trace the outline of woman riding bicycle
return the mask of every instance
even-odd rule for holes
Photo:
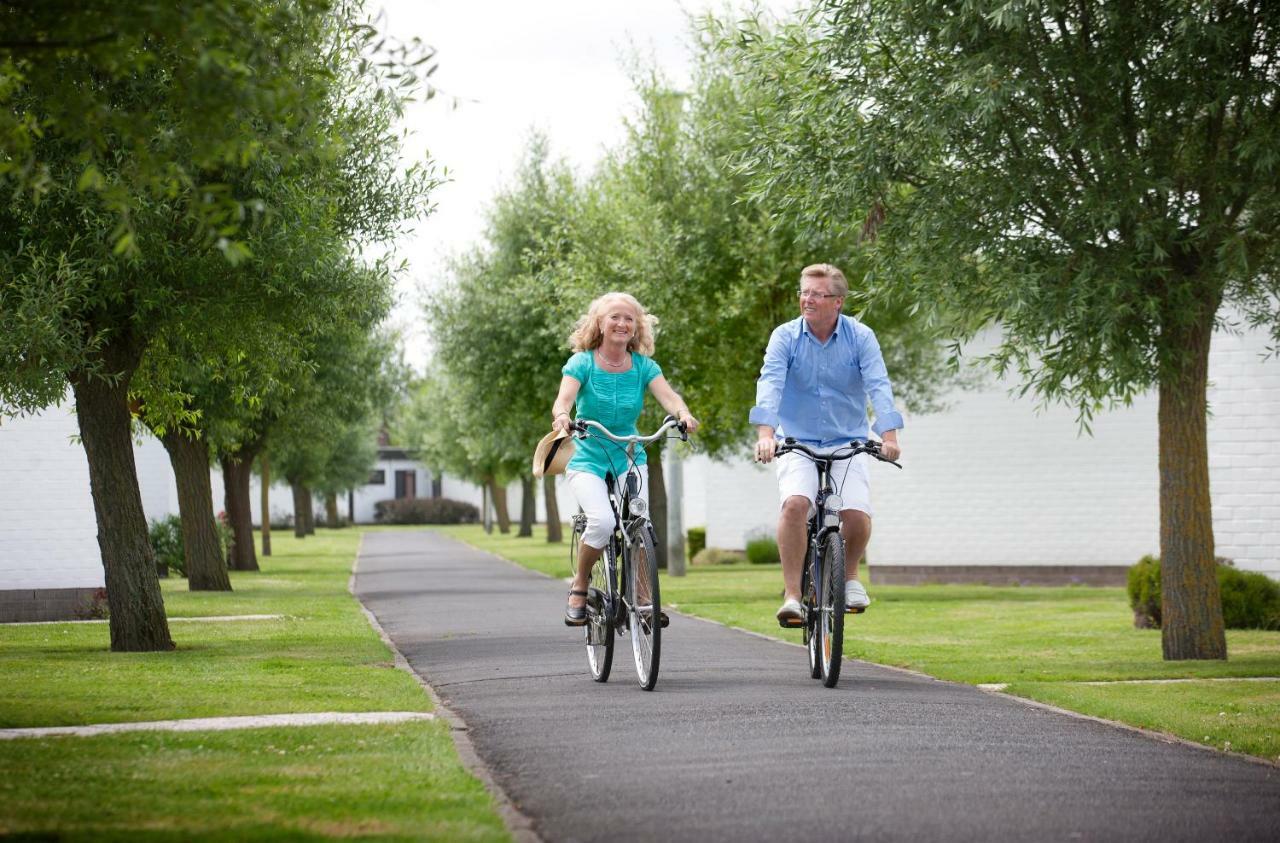
[[[656,322],[632,295],[613,291],[594,300],[569,337],[574,353],[562,368],[563,378],[552,409],[554,429],[571,433],[570,407],[576,407],[576,418],[595,420],[617,435],[637,435],[636,423],[640,415],[646,386],[665,411],[678,418],[691,433],[700,426],[678,394],[670,386],[652,356],[654,349],[653,326]],[[624,478],[629,467],[624,450],[597,436],[580,440],[566,470],[566,479],[587,520],[565,613],[566,626],[585,625],[587,590],[591,569],[609,540],[614,523],[605,477]],[[647,502],[649,488],[643,448],[635,456],[641,478],[641,494]]]

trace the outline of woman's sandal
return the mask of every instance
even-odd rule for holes
[[[586,612],[586,604],[584,600],[583,605],[577,607],[566,605],[565,614],[565,626],[583,626],[587,623]],[[568,593],[570,597],[576,596],[588,597],[588,592],[584,590],[579,590],[571,589]]]

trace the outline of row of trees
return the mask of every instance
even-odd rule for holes
[[[279,472],[294,482],[349,486],[367,477],[369,451],[351,444],[365,438],[394,388],[393,343],[377,329],[391,307],[392,263],[360,257],[367,248],[394,238],[404,221],[424,214],[434,177],[420,165],[403,170],[395,121],[428,56],[415,45],[387,47],[354,0],[200,0],[180,6],[89,3],[67,16],[54,4],[21,4],[0,10],[0,177],[6,198],[0,209],[0,413],[31,412],[58,402],[71,390],[88,461],[109,603],[112,650],[159,650],[172,648],[133,464],[131,425],[144,422],[166,445],[177,477],[191,588],[230,589],[214,525],[209,473],[211,459],[221,463],[234,538],[230,567],[256,569],[247,489],[254,459],[271,447]]]
[[[1037,3],[821,0],[810,13],[785,22],[705,19],[698,27],[698,72],[690,92],[677,94],[652,75],[639,80],[640,110],[622,146],[590,177],[576,182],[535,144],[515,186],[496,203],[486,244],[456,267],[454,283],[431,303],[441,364],[427,388],[455,426],[440,442],[457,438],[499,478],[517,473],[546,413],[570,321],[590,297],[612,288],[630,289],[664,319],[657,356],[707,425],[700,445],[717,454],[742,439],[761,347],[771,325],[790,315],[795,273],[805,263],[825,259],[845,266],[858,285],[853,304],[877,329],[910,405],[929,401],[946,376],[934,335],[960,343],[988,325],[998,326],[1002,341],[988,359],[997,372],[1019,374],[1027,392],[1078,407],[1084,428],[1098,411],[1157,388],[1165,658],[1225,658],[1226,648],[1217,588],[1207,466],[1207,364],[1211,335],[1237,318],[1280,334],[1277,230],[1280,222],[1280,6],[1260,0]]]
[[[519,477],[524,489],[521,533],[530,534],[535,489],[529,466],[533,445],[550,427],[550,406],[559,385],[571,328],[593,298],[611,289],[631,292],[659,319],[656,359],[703,423],[695,447],[718,456],[741,446],[750,433],[747,418],[763,350],[772,328],[795,315],[795,290],[802,265],[827,259],[859,274],[865,261],[859,246],[861,220],[847,214],[823,232],[803,219],[779,217],[767,201],[748,197],[749,177],[726,163],[732,154],[755,143],[755,118],[769,94],[745,82],[728,53],[707,42],[699,54],[691,90],[677,93],[659,73],[638,68],[633,75],[640,108],[627,126],[625,142],[583,178],[553,158],[543,137],[533,137],[511,183],[491,202],[485,241],[453,262],[450,282],[431,297],[426,308],[436,352],[434,368],[417,388],[401,435],[433,467],[486,484],[495,503],[500,529],[506,529],[505,484]],[[950,376],[943,349],[928,326],[888,299],[874,299],[859,289],[851,305],[875,325],[904,399],[919,410],[930,406]],[[651,507],[665,552],[666,501],[660,443],[650,447]],[[560,541],[552,479],[547,477],[548,539]],[[656,428],[662,411],[651,401],[639,426]]]

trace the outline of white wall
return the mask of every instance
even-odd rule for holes
[[[1209,375],[1212,382],[1208,394],[1211,416],[1209,422],[1209,456],[1216,549],[1218,555],[1234,559],[1238,567],[1265,572],[1280,580],[1280,359],[1266,359],[1269,340],[1261,330],[1233,334],[1221,332],[1214,337]]]
[[[953,395],[945,413],[907,416],[903,434],[905,470],[872,462],[875,529],[869,554],[874,563],[900,565],[1128,565],[1159,548],[1157,402],[1154,394],[1139,398],[1132,406],[1099,415],[1092,424],[1093,435],[1079,435],[1074,410],[1057,405],[1038,412],[1034,400],[1010,395],[1011,382],[992,382],[983,388]],[[1210,363],[1209,457],[1217,551],[1245,569],[1262,571],[1280,580],[1280,361],[1263,359],[1268,343],[1263,331],[1215,334]],[[707,525],[709,545],[741,549],[749,535],[774,528],[778,503],[773,473],[752,464],[744,448],[743,456],[720,464],[701,457],[687,462],[686,483],[693,491],[702,477],[705,523],[686,507],[686,525]],[[973,347],[990,347],[992,334]]]
[[[1127,564],[1158,549],[1156,400],[1146,395],[1131,407],[1097,417],[1093,437],[1079,436],[1073,411],[1059,406],[1038,413],[1032,400],[1011,398],[1007,384],[992,383],[983,389],[957,394],[946,413],[908,417],[903,437],[906,470],[872,463],[876,528],[870,551],[874,563],[910,565],[1026,564],[1030,565]],[[0,420],[0,590],[36,588],[97,588],[103,583],[87,467],[74,416],[66,404],[32,417]],[[1280,360],[1263,359],[1268,343],[1262,331],[1216,334],[1210,364],[1209,456],[1217,552],[1247,569],[1263,571],[1280,580]],[[778,502],[772,469],[753,465],[745,449],[741,456],[722,463],[695,456],[684,461],[684,526],[707,526],[709,546],[742,548],[749,534],[773,531]],[[134,449],[145,512],[149,519],[177,512],[176,490],[165,451],[157,440],[144,434]],[[385,487],[362,487],[356,494],[357,521],[371,521],[373,502],[394,496],[394,469],[413,465],[387,462]],[[479,487],[446,476],[443,496],[481,504]],[[292,513],[292,496],[287,486],[273,484],[272,512]],[[561,515],[566,520],[577,507],[561,476],[556,482]],[[415,465],[419,495],[430,495],[430,473]],[[520,483],[512,483],[508,493],[512,516],[520,514]],[[215,512],[223,508],[222,480],[212,471]],[[255,477],[251,500],[256,521],[260,498]],[[539,488],[539,520],[546,515]]]
[[[70,438],[78,435],[78,425],[69,405],[63,405],[36,416],[0,420],[0,590],[71,588],[102,588],[105,583],[96,536],[96,523],[89,488],[87,460],[82,446]]]

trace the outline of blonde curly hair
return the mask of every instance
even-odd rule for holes
[[[603,338],[601,323],[611,305],[621,302],[633,309],[636,315],[636,330],[628,344],[627,350],[650,356],[654,354],[654,337],[658,320],[647,312],[634,296],[622,292],[609,292],[595,299],[583,316],[579,318],[569,338],[569,342],[574,352],[594,350],[601,345]]]

